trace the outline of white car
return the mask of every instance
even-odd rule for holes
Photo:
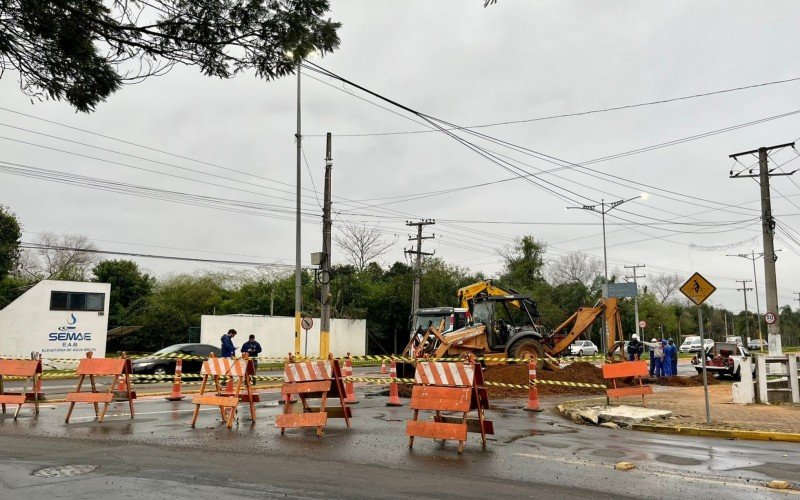
[[[701,340],[699,336],[691,336],[686,338],[679,348],[679,352],[684,353],[701,352]],[[705,344],[706,350],[707,350],[714,346],[714,341],[709,338],[705,338]]]
[[[597,354],[599,350],[597,346],[591,341],[587,340],[579,340],[570,345],[570,354],[574,356],[592,356]]]

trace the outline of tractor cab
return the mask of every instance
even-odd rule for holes
[[[492,351],[503,351],[516,339],[523,335],[534,333],[541,337],[540,331],[541,327],[538,323],[539,315],[535,302],[529,297],[519,294],[511,294],[507,295],[477,296],[469,303],[474,324],[480,323],[485,325],[487,342]]]

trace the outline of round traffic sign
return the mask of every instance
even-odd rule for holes
[[[313,320],[311,317],[305,316],[307,317],[303,317],[301,321],[301,325],[304,330],[310,330],[313,326]]]
[[[773,313],[769,312],[765,314],[765,320],[767,324],[774,324],[776,321],[776,315]]]
[[[647,324],[646,321],[642,320],[640,321],[639,322],[639,327],[642,328],[646,328]]]

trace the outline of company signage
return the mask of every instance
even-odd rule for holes
[[[47,346],[40,351],[52,355],[52,353],[75,353],[94,352],[97,350],[93,340],[94,332],[89,329],[82,328],[75,313],[70,313],[65,322],[48,333]]]

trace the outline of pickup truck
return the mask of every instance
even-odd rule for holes
[[[740,367],[743,359],[751,357],[750,353],[742,344],[724,342],[726,343],[717,343],[706,349],[706,368],[708,372],[716,374],[718,378],[728,375],[740,380]],[[702,374],[702,365],[699,352],[691,360],[692,365],[696,368],[698,374]],[[753,363],[750,368],[755,371],[755,366]]]

